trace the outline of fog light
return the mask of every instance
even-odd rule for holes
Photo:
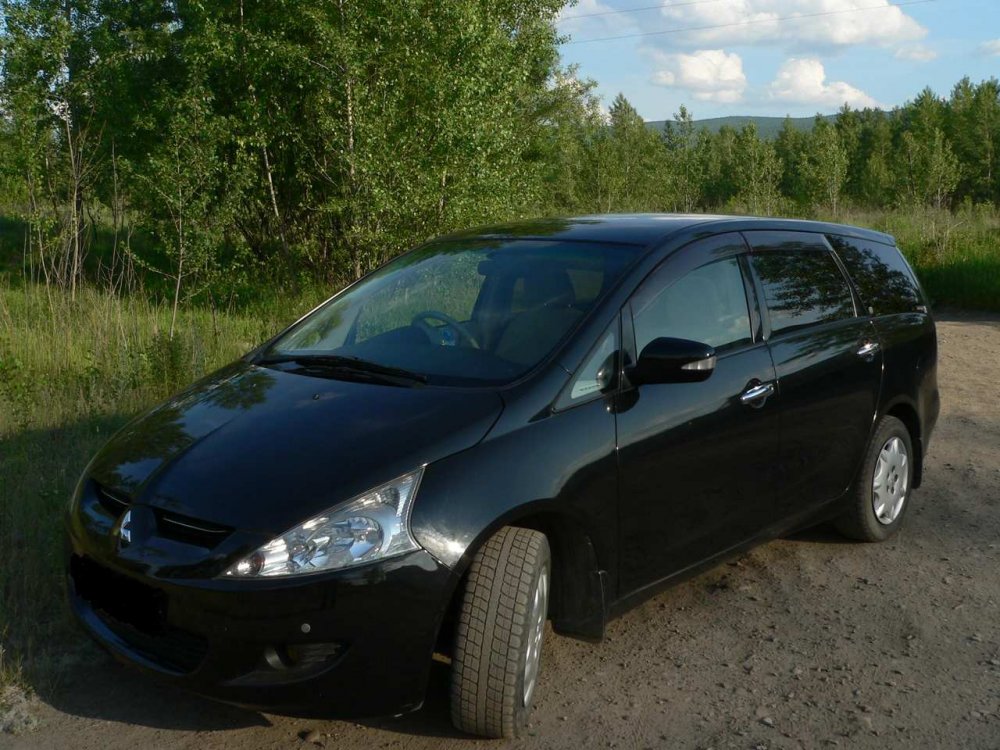
[[[296,667],[307,667],[322,663],[336,658],[342,650],[342,643],[310,643],[306,644],[292,644],[285,647],[289,658]]]
[[[292,644],[280,646],[267,646],[264,651],[264,660],[270,668],[280,671],[298,669],[306,669],[334,659],[342,651],[342,643],[309,643],[307,644]]]
[[[267,646],[264,652],[264,659],[271,668],[277,670],[282,670],[287,669],[293,666],[284,649],[279,649],[271,646]]]

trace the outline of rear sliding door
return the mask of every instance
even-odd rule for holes
[[[778,383],[778,395],[773,404],[780,415],[781,433],[778,482],[779,508],[783,516],[793,518],[841,496],[856,475],[870,434],[878,401],[882,369],[881,342],[866,310],[860,316],[852,288],[823,235],[806,232],[753,231],[744,233],[752,249],[751,264],[764,305],[764,324]]]

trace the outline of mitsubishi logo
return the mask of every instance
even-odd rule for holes
[[[138,504],[130,507],[124,512],[116,523],[112,531],[111,537],[120,553],[124,553],[127,548],[138,550],[140,555],[145,554],[147,543],[156,533],[157,520],[153,510],[145,505]]]
[[[132,509],[128,509],[122,516],[118,522],[116,532],[119,539],[119,548],[127,547],[132,541]]]
[[[132,509],[127,510],[118,523],[118,547],[128,547],[132,542]]]

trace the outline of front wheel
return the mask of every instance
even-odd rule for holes
[[[460,730],[485,737],[510,738],[518,736],[526,725],[537,683],[551,580],[551,562],[549,546],[544,534],[530,529],[505,527],[491,537],[477,553],[471,565],[461,601],[452,666],[451,709],[453,723]]]
[[[848,506],[844,514],[836,523],[838,531],[851,538],[868,542],[884,541],[898,531],[907,508],[913,480],[914,460],[911,436],[903,422],[893,416],[884,416],[878,424],[868,450],[859,476],[847,497]]]

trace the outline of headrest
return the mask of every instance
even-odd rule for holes
[[[568,275],[564,267],[554,264],[546,264],[540,267],[532,269],[531,273],[523,278],[523,303],[526,308],[534,308],[544,306],[567,306],[575,303],[575,291]]]

